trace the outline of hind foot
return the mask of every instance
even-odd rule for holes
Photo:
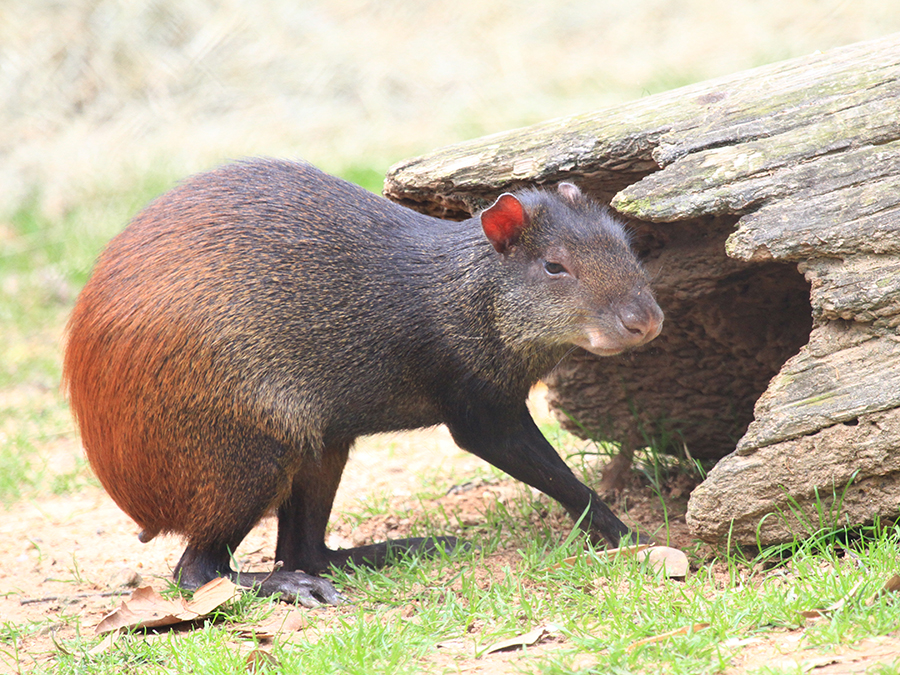
[[[237,573],[233,572],[229,575],[237,585],[254,590],[258,594],[262,596],[273,596],[278,595],[287,603],[297,602],[308,609],[324,605],[337,605],[343,602],[344,598],[328,580],[297,571],[276,570],[270,573]]]

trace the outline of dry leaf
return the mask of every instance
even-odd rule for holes
[[[612,558],[618,555],[634,555],[640,560],[647,559],[655,569],[664,571],[666,576],[672,578],[681,578],[686,577],[689,570],[689,562],[686,555],[678,549],[667,547],[642,544],[601,551],[597,552],[598,557]],[[558,568],[564,565],[574,565],[581,555],[576,555],[565,559],[554,567]]]
[[[106,652],[110,650],[112,646],[119,638],[122,634],[122,632],[118,630],[111,632],[88,652],[90,655],[95,656]]]
[[[229,579],[222,577],[212,580],[195,591],[192,598],[186,605],[187,609],[201,616],[207,615],[215,609],[233,598],[238,592],[237,586]]]
[[[278,668],[280,664],[277,658],[270,653],[261,649],[255,649],[248,654],[246,658],[246,668],[249,673],[253,673],[264,672],[268,670]]]
[[[236,627],[235,632],[242,637],[254,637],[259,640],[272,640],[279,634],[296,632],[307,628],[308,623],[304,615],[299,610],[293,610],[283,616],[271,617],[266,621],[257,625],[248,625]]]
[[[559,631],[559,627],[553,624],[547,624],[522,635],[495,643],[482,653],[485,655],[508,649],[519,648],[536,644],[548,636]]]
[[[170,625],[185,620],[177,616],[184,611],[184,604],[167,600],[161,596],[148,585],[137,589],[133,592],[128,600],[122,602],[119,608],[107,615],[96,628],[98,635],[121,628],[150,627]]]
[[[857,594],[865,579],[860,579],[851,589],[850,591],[837,601],[824,609],[815,609],[798,612],[800,615],[809,618],[815,618],[826,617],[839,610],[851,599]]]
[[[657,570],[662,570],[667,577],[672,578],[683,578],[687,576],[689,569],[689,562],[686,555],[680,550],[675,548],[662,546],[655,546],[639,552],[637,556],[639,560],[646,560]]]
[[[618,555],[633,555],[652,547],[648,544],[638,544],[609,549],[607,549],[597,554],[602,555],[608,558],[611,558]]]
[[[837,601],[822,611],[826,613],[834,612],[840,609],[851,599],[855,596],[865,581],[865,579],[860,579],[851,589],[850,591]]]
[[[866,601],[866,605],[870,606],[876,602],[880,597],[900,591],[900,575],[895,575],[886,582],[882,588]]]
[[[97,626],[96,633],[101,634],[121,628],[142,628],[163,627],[200,618],[233,597],[237,590],[235,585],[227,579],[215,579],[197,590],[192,601],[188,602],[181,598],[174,600],[167,600],[149,586],[136,589],[127,600],[122,602],[119,608],[108,614]]]
[[[694,633],[709,627],[710,623],[697,623],[692,626],[687,626],[664,633],[639,640],[632,643],[627,647],[626,651],[632,651],[638,647],[663,641],[672,637],[689,633],[690,632]]]

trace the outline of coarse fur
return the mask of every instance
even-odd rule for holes
[[[265,512],[275,508],[280,516],[276,555],[288,571],[322,572],[330,564],[384,560],[382,548],[333,552],[324,546],[325,528],[349,448],[359,435],[446,424],[459,445],[560,500],[576,518],[589,508],[586,524],[614,544],[628,531],[589,489],[577,482],[535,427],[524,404],[530,388],[576,343],[600,354],[614,353],[656,337],[663,319],[621,226],[569,183],[554,192],[528,190],[504,197],[479,217],[458,223],[423,216],[302,163],[260,159],[236,163],[192,177],[148,206],[106,247],[80,296],[69,323],[63,376],[91,466],[112,497],[142,528],[144,541],[162,532],[181,533],[189,543],[178,569],[183,586],[196,586],[228,570],[228,556]],[[337,601],[327,588],[293,592],[302,601]],[[277,579],[262,591],[293,594]],[[428,549],[432,544],[414,540],[407,547]]]

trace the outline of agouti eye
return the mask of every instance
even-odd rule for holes
[[[559,263],[547,261],[543,261],[543,266],[547,274],[554,276],[562,274],[567,272],[565,266]]]

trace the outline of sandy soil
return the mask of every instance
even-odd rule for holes
[[[137,540],[138,528],[100,488],[87,488],[75,494],[20,502],[0,516],[0,617],[15,624],[51,620],[41,635],[24,639],[18,648],[28,663],[33,658],[45,663],[56,650],[56,644],[75,636],[75,628],[66,618],[77,614],[84,630],[89,631],[119,602],[118,595],[128,593],[139,577],[159,590],[164,588],[182,551],[178,538],[161,536],[144,545]],[[423,431],[379,436],[361,441],[352,454],[337,497],[329,539],[330,546],[349,546],[406,535],[423,505],[409,497],[428,489],[448,512],[453,513],[465,524],[483,522],[483,513],[489,501],[512,499],[527,488],[515,481],[494,479],[484,462],[458,449],[443,427]],[[275,518],[267,518],[254,529],[236,553],[243,569],[270,570],[276,533]],[[656,498],[633,491],[625,495],[631,517],[644,525],[661,522]],[[68,466],[81,449],[71,440],[54,446],[50,465]],[[515,552],[499,552],[491,564],[514,564]],[[682,520],[672,529],[685,545],[690,542]],[[0,672],[14,672],[14,665],[0,655]],[[378,508],[378,514],[361,521],[351,515]],[[538,417],[549,415],[538,396],[535,411]],[[492,660],[497,663],[517,660],[514,656],[499,654]],[[456,661],[460,655],[449,651],[446,658]],[[568,523],[559,519],[562,532]],[[672,508],[683,514],[683,505]]]
[[[137,540],[138,527],[99,488],[89,488],[69,496],[21,502],[0,516],[0,617],[15,624],[51,621],[39,635],[24,639],[19,643],[20,665],[0,654],[0,672],[17,672],[17,667],[50,668],[58,645],[75,636],[74,624],[66,617],[79,616],[83,633],[88,633],[140,579],[159,590],[164,589],[181,552],[181,543],[173,537],[159,537],[144,545]],[[489,501],[513,499],[526,488],[514,481],[493,478],[480,460],[457,449],[444,428],[365,439],[353,452],[337,498],[329,545],[348,546],[406,535],[422,505],[409,497],[428,489],[448,512],[456,513],[463,523],[478,524]],[[870,640],[829,653],[808,649],[801,630],[769,633],[727,645],[737,653],[728,673],[743,673],[766,664],[814,669],[822,674],[863,672],[879,663],[891,663],[900,651],[900,638],[892,636]],[[520,673],[521,660],[559,648],[562,638],[552,635],[526,652],[502,652],[475,660],[467,645],[448,645],[438,650],[428,667],[456,669],[465,673]],[[646,528],[660,526],[664,517],[657,497],[634,477],[613,508]],[[270,569],[275,538],[275,519],[267,518],[252,532],[239,549],[237,557],[243,569]],[[670,486],[667,503],[670,519],[671,545],[688,549],[692,543],[682,517],[690,485]],[[493,571],[516,565],[516,551],[501,551],[488,560],[483,571],[487,585]],[[71,443],[58,445],[59,462],[68,462],[80,449]],[[378,505],[378,515],[361,520],[352,516]],[[249,651],[253,643],[235,641],[235,649]],[[585,667],[593,663],[589,655],[583,655],[576,666]],[[547,415],[546,408],[536,399],[536,416]],[[568,524],[562,517],[556,525],[564,532]],[[285,604],[276,614],[286,614],[292,610]]]

